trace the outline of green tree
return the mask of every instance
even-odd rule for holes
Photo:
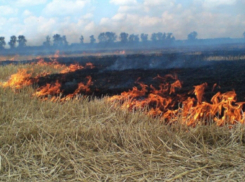
[[[9,45],[11,49],[15,48],[17,40],[16,36],[11,36],[10,38],[10,42],[8,42]]]
[[[6,45],[5,38],[6,37],[0,37],[0,50],[5,48],[3,47]]]
[[[51,45],[51,40],[50,36],[46,36],[46,40],[47,41],[43,42],[43,46],[48,47],[52,46]]]
[[[196,31],[194,31],[189,34],[188,35],[188,39],[189,41],[193,41],[197,39],[197,35],[198,35]]]
[[[83,44],[84,43],[84,39],[83,35],[81,35],[80,40],[80,44]]]
[[[20,35],[19,34],[18,39],[17,41],[19,45],[17,46],[23,48],[24,46],[25,48],[26,44],[27,41],[24,35]]]
[[[129,37],[129,42],[139,42],[139,35],[131,34]]]
[[[60,34],[55,34],[53,37],[53,46],[58,47],[62,46],[63,44],[63,40]]]
[[[147,42],[148,40],[148,34],[146,34],[142,33],[141,36],[142,43],[143,42]]]
[[[157,40],[157,34],[155,33],[154,32],[151,36],[151,40],[154,42],[158,41]]]
[[[68,42],[65,35],[63,36],[62,37],[62,42],[64,46],[68,46]]]
[[[96,38],[95,40],[94,35],[91,35],[90,38],[90,43],[93,44],[96,42]]]
[[[121,43],[125,43],[128,42],[128,33],[122,32],[120,35],[120,37]]]

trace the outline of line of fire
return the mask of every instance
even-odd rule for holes
[[[245,88],[243,88],[245,79],[243,69],[245,63],[240,59],[233,61],[219,60],[220,56],[216,54],[214,58],[213,53],[198,53],[192,54],[188,53],[176,54],[133,54],[127,55],[124,50],[120,55],[94,56],[85,56],[81,58],[67,58],[58,52],[54,55],[46,58],[37,57],[31,61],[24,63],[45,68],[43,72],[37,73],[31,67],[28,69],[20,69],[7,80],[0,82],[0,86],[6,88],[10,88],[17,94],[23,87],[32,86],[36,90],[30,97],[37,97],[43,102],[49,100],[53,102],[64,102],[75,99],[81,99],[87,96],[92,97],[105,97],[107,102],[111,102],[114,107],[119,107],[124,110],[135,111],[140,110],[150,117],[158,118],[164,123],[169,123],[180,122],[189,126],[195,126],[198,124],[207,124],[211,121],[220,126],[227,124],[245,123],[244,104]],[[56,73],[49,72],[48,68],[58,70]]]

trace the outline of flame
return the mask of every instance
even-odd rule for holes
[[[224,93],[217,92],[212,98],[210,102],[203,101],[204,92],[208,85],[205,83],[198,85],[194,86],[194,90],[195,98],[191,97],[186,97],[182,95],[175,94],[176,89],[180,89],[182,85],[175,75],[166,75],[165,77],[161,77],[158,75],[155,79],[159,79],[165,83],[160,83],[159,89],[154,88],[151,84],[150,88],[147,92],[147,85],[140,83],[141,89],[137,89],[137,86],[127,92],[124,92],[120,95],[116,95],[109,98],[108,97],[108,101],[120,101],[122,109],[130,109],[128,110],[140,109],[143,107],[147,106],[148,109],[145,111],[147,115],[155,117],[159,117],[163,120],[171,122],[183,121],[181,122],[189,126],[195,126],[197,123],[202,122],[207,123],[212,119],[219,126],[226,124],[234,124],[238,122],[245,123],[245,116],[242,109],[245,102],[236,102],[236,95],[235,91],[232,91]],[[168,78],[169,79],[176,80],[172,83],[167,82]],[[177,103],[178,104],[183,106],[176,108]]]
[[[52,84],[54,85],[48,83],[44,86],[37,89],[36,93],[32,94],[35,96],[40,97],[51,95],[57,95],[61,93],[60,89],[61,87],[61,85],[57,80],[55,84]]]
[[[159,75],[153,79],[160,82],[158,86],[148,85],[141,82],[137,81],[138,86],[135,86],[128,91],[123,92],[119,95],[115,95],[106,99],[110,102],[113,102],[122,108],[130,111],[141,110],[149,116],[155,117],[159,117],[160,119],[170,123],[176,122],[180,122],[189,126],[194,126],[200,123],[206,124],[211,121],[216,123],[219,126],[226,124],[245,123],[245,116],[243,112],[243,107],[245,102],[237,102],[237,96],[234,90],[224,93],[219,92],[213,95],[210,101],[205,101],[205,90],[209,88],[207,83],[203,83],[199,85],[195,85],[193,91],[186,93],[178,94],[178,92],[182,87],[182,82],[178,79],[177,75],[168,74],[163,77]],[[70,100],[75,98],[78,94],[82,93],[87,94],[91,92],[90,87],[93,84],[91,76],[86,77],[88,82],[84,83],[77,83],[77,87],[75,91],[67,95],[64,95],[64,90],[62,90],[62,85],[65,81],[66,73],[87,68],[93,69],[94,67],[93,63],[88,63],[84,66],[77,64],[66,65],[58,63],[57,58],[59,54],[54,55],[55,59],[50,62],[45,62],[44,59],[40,59],[37,63],[33,64],[44,68],[49,67],[57,70],[57,72],[63,74],[61,79],[38,88],[33,94],[33,96],[41,98],[44,100],[48,99],[53,102]],[[20,89],[24,87],[38,82],[41,76],[51,74],[46,72],[45,71],[34,77],[33,69],[19,69],[17,73],[10,76],[9,80],[0,84],[4,88],[9,87],[15,89]],[[217,87],[217,84],[213,84],[212,91]]]
[[[9,80],[5,82],[1,83],[1,86],[5,88],[8,87],[12,88],[17,89],[23,88],[24,86],[28,86],[38,81],[37,79],[33,79],[31,78],[32,74],[30,73],[25,69],[19,69],[17,73],[10,76]]]
[[[8,81],[1,83],[0,81],[0,86],[5,88],[8,87],[15,89],[20,89],[26,86],[28,86],[38,82],[40,77],[41,77],[49,75],[51,74],[45,71],[44,71],[40,73],[36,76],[34,77],[33,69],[21,69],[15,74],[11,75]],[[52,60],[51,62],[47,62],[43,59],[38,59],[40,60],[36,63],[32,63],[31,65],[33,66],[37,65],[38,67],[42,67],[46,68],[49,67],[58,70],[58,73],[65,74],[65,73],[74,72],[77,70],[81,70],[86,68],[93,69],[94,65],[90,62],[88,63],[84,66],[77,64],[72,64],[68,66],[64,64],[60,64],[57,60]],[[59,80],[58,80],[54,83],[47,83],[45,86],[39,87],[33,95],[34,96],[44,98],[44,100],[46,100],[48,96],[52,96],[51,101],[57,101],[59,95],[62,95],[61,84]],[[82,83],[78,83],[78,87],[73,93],[66,96],[59,100],[63,101],[68,100],[69,100],[73,98],[78,94],[82,92],[87,93],[91,90],[89,88],[92,84],[92,80],[91,76],[86,77],[88,80],[86,84]],[[56,58],[60,55],[58,51],[54,57]],[[65,80],[66,75],[63,75],[61,80]]]
[[[90,88],[89,87],[93,84],[92,81],[92,77],[90,76],[85,77],[89,80],[87,82],[85,86],[83,82],[82,84],[82,82],[78,84],[78,88],[74,91],[74,93],[67,95],[64,99],[63,97],[62,101],[69,100],[73,99],[73,98],[81,92],[87,93],[90,92]]]
[[[195,89],[194,92],[197,98],[199,105],[202,101],[203,95],[204,95],[204,91],[207,86],[207,83],[203,83],[203,84],[195,86],[194,85]]]

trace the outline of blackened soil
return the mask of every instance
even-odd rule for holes
[[[74,58],[67,60],[69,58],[58,60],[60,62],[68,64],[76,62],[83,64],[86,62],[91,62],[95,65],[96,69],[89,69],[79,70],[73,73],[61,74],[56,74],[41,78],[38,83],[38,86],[46,85],[46,83],[54,83],[57,79],[62,85],[63,95],[71,93],[77,88],[77,84],[80,82],[87,83],[87,76],[91,76],[93,83],[89,95],[99,96],[119,94],[130,89],[135,86],[139,87],[138,81],[148,85],[153,85],[156,89],[162,81],[161,79],[153,79],[158,75],[163,77],[168,74],[176,74],[182,83],[183,89],[177,89],[177,93],[184,94],[187,96],[194,96],[193,94],[194,86],[207,82],[208,86],[205,91],[204,100],[209,101],[215,93],[220,92],[224,93],[225,92],[235,90],[237,94],[238,101],[245,101],[245,60],[233,61],[205,61],[201,58],[206,57],[204,55],[190,56],[183,55],[183,60],[185,60],[186,64],[180,67],[178,66],[170,68],[156,68],[150,69],[148,68],[144,69],[140,68],[112,70],[111,67],[118,60],[118,56],[102,57],[89,57],[76,59]],[[160,59],[159,55],[148,55],[148,57],[144,55],[131,55],[130,60],[135,57],[139,60],[142,59],[146,60],[147,58],[152,59],[152,57],[157,57]],[[167,59],[163,60],[167,64],[175,59],[176,55],[167,55]],[[217,85],[213,91],[213,84],[217,84]],[[168,81],[172,83],[173,79]],[[179,54],[178,58],[182,56]]]
[[[112,95],[119,94],[130,89],[136,85],[140,89],[138,82],[142,82],[148,85],[153,85],[156,89],[162,81],[161,79],[153,79],[158,75],[163,77],[168,74],[177,74],[178,78],[182,83],[183,89],[177,89],[177,93],[184,94],[187,96],[194,96],[193,94],[194,86],[207,82],[208,86],[205,91],[204,100],[209,101],[215,93],[220,92],[224,93],[225,92],[235,90],[237,94],[238,101],[245,101],[245,60],[234,61],[206,61],[206,57],[213,56],[230,57],[241,56],[245,53],[237,51],[223,52],[225,51],[213,52],[210,51],[199,54],[176,53],[156,55],[146,55],[140,54],[124,56],[82,57],[59,58],[58,61],[64,64],[79,63],[84,66],[86,62],[91,62],[95,65],[95,69],[89,69],[79,70],[73,73],[61,74],[55,74],[40,78],[37,86],[43,86],[49,83],[55,83],[57,79],[62,85],[62,90],[64,95],[74,92],[79,82],[87,83],[87,76],[91,76],[93,83],[91,87],[91,92],[86,94],[97,96]],[[157,62],[159,66],[151,67],[151,62],[153,63]],[[212,89],[214,84],[218,85],[212,92]],[[1,62],[2,65],[11,63],[9,62]],[[173,80],[167,80],[172,84]],[[46,61],[50,61],[47,58]]]

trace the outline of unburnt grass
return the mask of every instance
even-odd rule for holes
[[[144,110],[131,112],[119,108],[117,103],[107,102],[107,98],[94,98],[83,96],[77,97],[70,101],[62,102],[43,101],[32,96],[36,86],[25,87],[19,90],[15,90],[8,88],[0,88],[0,181],[7,181],[242,181],[245,177],[245,148],[244,125],[238,123],[232,126],[226,125],[218,128],[210,119],[209,124],[188,127],[177,122],[169,124],[156,118],[149,117],[144,114]],[[0,77],[1,81],[5,80],[20,67],[24,68],[31,65],[9,65],[0,68]],[[34,72],[43,72],[39,66]]]

